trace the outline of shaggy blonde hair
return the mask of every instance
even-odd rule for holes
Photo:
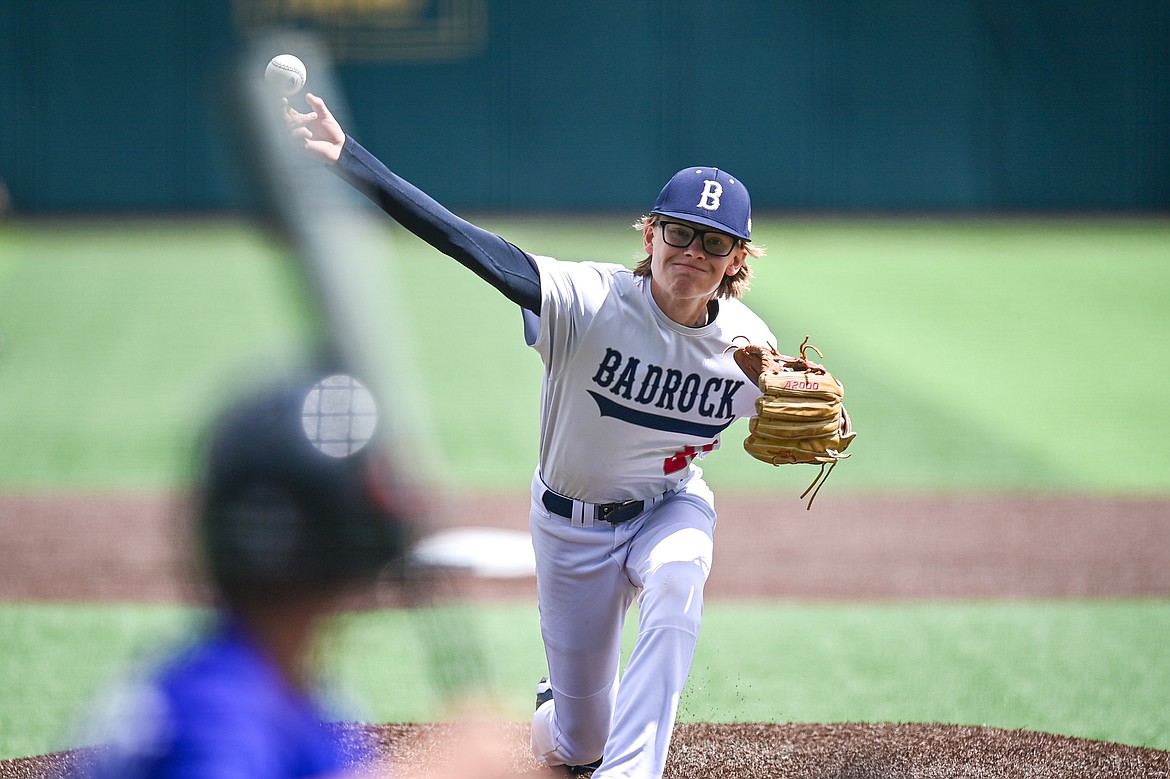
[[[746,260],[738,272],[733,276],[725,276],[716,291],[715,297],[724,298],[741,298],[750,288],[750,281],[753,275],[753,271]],[[659,219],[658,215],[650,214],[642,217],[631,226],[642,233],[646,228],[655,226]],[[647,256],[637,264],[633,271],[636,276],[650,277],[651,273],[651,257]],[[764,247],[741,241],[749,258],[763,257],[767,253]]]

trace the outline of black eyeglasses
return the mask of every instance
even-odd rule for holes
[[[665,243],[676,248],[685,248],[689,246],[697,235],[700,239],[703,250],[710,255],[720,257],[728,256],[734,249],[739,240],[725,233],[707,230],[698,230],[685,224],[660,220],[658,224],[661,228],[661,234]]]

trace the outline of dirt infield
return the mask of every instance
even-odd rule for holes
[[[876,724],[805,725],[737,725],[683,724],[676,730],[663,779],[1056,779],[1158,779],[1170,776],[1170,753],[1030,732],[967,727]],[[456,740],[447,725],[406,725],[372,726],[346,725],[343,730],[350,742],[361,742],[379,756],[372,773],[389,777],[444,761],[436,746]],[[93,758],[93,751],[82,751],[0,762],[0,777],[7,779],[56,779],[84,766]],[[526,752],[527,725],[505,724],[502,729],[513,772],[510,778],[551,779],[559,774],[540,769]],[[505,779],[498,777],[468,775],[466,779]]]
[[[827,495],[808,512],[796,498],[781,503],[762,497],[724,496],[719,499],[720,520],[708,597],[714,599],[856,599],[1088,597],[1170,595],[1170,500],[1034,496],[923,497],[852,497]],[[0,600],[109,600],[179,602],[196,597],[188,581],[182,499],[167,495],[0,496]],[[436,527],[477,526],[527,530],[527,496],[474,496],[454,497],[440,514]],[[476,593],[485,597],[535,597],[534,580],[477,583]]]
[[[1170,501],[1046,496],[912,497],[827,495],[808,513],[795,498],[777,507],[772,498],[722,497],[715,563],[708,589],[709,599],[864,599],[1170,596]],[[928,725],[686,725],[678,727],[666,773],[667,779],[701,777],[847,779],[926,777],[1170,777],[1170,753],[1022,731]],[[180,499],[170,496],[26,496],[0,496],[0,600],[113,600],[183,602],[201,597],[189,578]],[[371,739],[383,760],[410,765],[428,761],[444,726],[351,726],[344,726],[352,738]],[[526,526],[527,496],[461,496],[446,505],[440,526],[474,526],[522,529]],[[84,751],[0,762],[0,777],[56,777],[90,754]],[[475,597],[532,599],[536,590],[532,579],[476,582]],[[537,771],[526,751],[527,726],[509,726],[510,749],[518,772]]]

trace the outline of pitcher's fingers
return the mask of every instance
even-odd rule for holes
[[[316,112],[311,112],[303,114],[290,109],[286,116],[286,121],[290,127],[301,127],[317,121],[319,117]]]
[[[306,93],[305,99],[312,109],[315,116],[318,115],[324,120],[332,119],[332,115],[325,103],[323,99],[312,93]]]

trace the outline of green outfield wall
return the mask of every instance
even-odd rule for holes
[[[245,198],[222,132],[233,120],[217,79],[237,42],[273,25],[318,31],[333,51],[352,112],[350,130],[397,169],[454,207],[505,211],[638,209],[670,173],[687,164],[718,164],[746,179],[760,208],[795,210],[940,211],[1074,210],[1163,211],[1170,209],[1170,4],[1163,0],[595,0],[149,0],[7,0],[0,4],[0,102],[7,112],[0,170],[14,210],[25,213],[206,211],[237,207]]]

